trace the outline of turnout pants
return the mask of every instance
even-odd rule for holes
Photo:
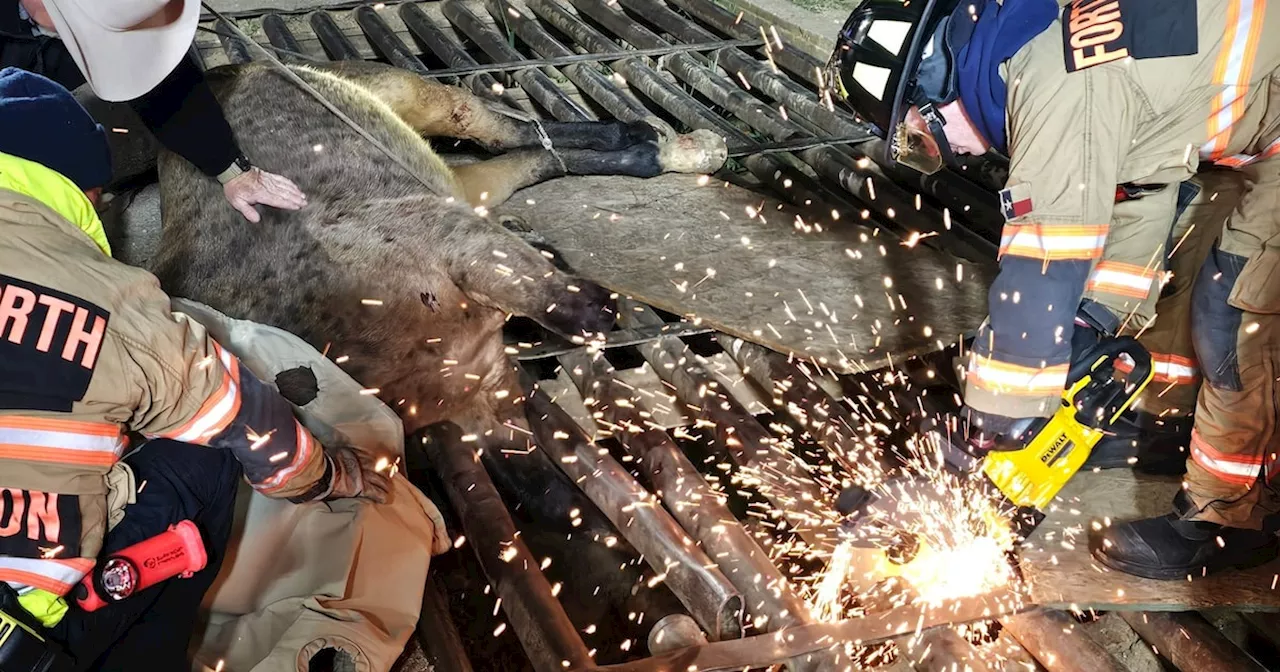
[[[1186,488],[1197,510],[1191,517],[1236,527],[1260,529],[1266,516],[1280,510],[1274,479],[1280,465],[1277,426],[1280,416],[1280,287],[1280,155],[1241,169],[1246,179],[1246,192],[1197,276],[1192,296],[1192,325],[1195,350],[1204,378],[1196,407]]]
[[[1120,322],[1119,334],[1135,335],[1151,355],[1154,371],[1152,380],[1133,407],[1159,420],[1192,416],[1202,380],[1192,338],[1192,305],[1193,289],[1201,267],[1243,194],[1246,182],[1245,176],[1235,170],[1211,169],[1195,176],[1191,182],[1195,191],[1159,248],[1147,293],[1116,291],[1123,288],[1105,282],[1107,268],[1127,266],[1145,269],[1151,258],[1150,245],[1131,245],[1123,235],[1113,244],[1110,239],[1084,298],[1103,304]]]
[[[189,670],[188,647],[197,623],[202,600],[217,575],[226,554],[234,518],[237,487],[243,471],[231,452],[166,440],[154,440],[123,459],[132,468],[137,486],[136,501],[125,506],[123,519],[105,535],[102,557],[163,532],[171,525],[190,518],[200,530],[208,556],[207,566],[189,578],[173,578],[92,613],[80,610],[73,600],[67,614],[50,632],[76,662],[76,671],[128,672],[145,670],[172,671]]]

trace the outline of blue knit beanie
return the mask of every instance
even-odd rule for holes
[[[67,177],[83,191],[107,185],[112,178],[112,161],[105,129],[98,124],[66,88],[41,75],[11,67],[0,70],[0,152],[38,163]]]

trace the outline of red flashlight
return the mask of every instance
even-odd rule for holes
[[[169,527],[167,531],[106,556],[82,581],[76,592],[77,604],[86,611],[95,611],[111,603],[120,601],[137,592],[176,576],[188,578],[207,565],[207,556],[199,530],[191,520],[185,520]]]

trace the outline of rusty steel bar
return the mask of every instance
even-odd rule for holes
[[[276,55],[282,62],[289,63],[305,64],[314,62],[302,56],[303,50],[297,39],[289,29],[283,17],[273,12],[262,16],[262,29],[271,44],[278,48]]]
[[[980,598],[965,598],[941,608],[923,610],[919,605],[909,604],[895,607],[883,612],[845,620],[835,623],[820,623],[791,627],[778,632],[683,649],[666,654],[628,663],[590,668],[592,672],[726,672],[769,667],[809,654],[839,649],[849,643],[856,642],[866,645],[918,631],[928,632],[935,628],[982,620],[1007,613],[1014,600],[1009,593],[999,592]]]
[[[796,533],[810,545],[820,548],[835,547],[835,535],[828,529],[834,515],[834,504],[797,459],[774,444],[774,440],[751,414],[722,390],[718,382],[695,358],[692,352],[677,338],[668,337],[640,346],[641,353],[661,378],[671,384],[682,401],[703,414],[703,418],[713,426],[715,444],[737,464],[752,469],[751,476],[762,484],[761,494],[770,501]],[[636,328],[661,322],[661,318],[650,308],[627,299],[619,301],[619,321],[624,328]]]
[[[253,60],[249,52],[249,47],[236,35],[234,30],[223,20],[219,19],[215,25],[220,43],[231,64],[244,64]]]
[[[799,113],[824,130],[840,136],[855,136],[866,133],[868,140],[875,137],[864,124],[858,123],[852,116],[837,109],[829,109],[820,103],[814,95],[775,73],[765,64],[735,47],[720,50],[714,53],[714,62],[735,75],[740,75],[750,86],[758,89],[785,105],[789,113]],[[718,39],[715,35],[671,10],[656,0],[618,0],[620,5],[684,43]]]
[[[736,86],[726,86],[719,75],[698,63],[692,54],[674,53],[662,60],[663,66],[716,104],[729,109],[733,114],[756,129],[769,134],[779,141],[791,139],[808,134],[782,119],[778,112],[769,108],[759,99],[744,92]],[[640,48],[667,48],[671,45],[615,8],[599,0],[569,0],[579,13],[589,17],[625,42]]]
[[[646,419],[642,412],[647,405],[636,390],[617,381],[616,372],[604,357],[577,351],[560,357],[563,369],[580,391],[589,410],[596,414],[599,432],[618,440],[652,484],[673,517],[690,533],[743,595],[748,619],[758,631],[774,632],[787,627],[817,622],[809,606],[796,592],[788,580],[722,501],[723,495],[714,491],[663,428]],[[786,663],[793,672],[819,671],[834,663],[829,653],[820,651]]]
[[[491,479],[482,466],[474,448],[463,441],[459,427],[449,423],[433,426],[431,436],[435,445],[427,446],[426,454],[442,480],[451,503],[461,519],[463,530],[495,592],[502,598],[504,610],[531,663],[538,672],[562,672],[567,668],[583,668],[591,665],[591,656],[572,623],[552,593],[551,586],[538,568],[539,564],[517,534],[517,530]]]
[[[818,72],[824,68],[824,64],[798,50],[787,48],[785,44],[781,50],[777,50],[773,35],[750,21],[732,13],[715,3],[702,0],[666,0],[671,4],[727,35],[738,37],[745,35],[753,37],[762,37],[770,44],[766,52],[773,62],[799,76],[815,86],[819,83],[820,76]]]
[[[733,146],[748,146],[756,144],[752,138],[711,111],[691,96],[664,78],[656,71],[637,58],[614,61],[608,64],[613,71],[626,78],[629,83],[689,127],[707,129],[720,134]],[[830,201],[803,171],[783,160],[786,155],[751,156],[744,159],[743,163],[753,175],[783,199],[802,207]],[[612,41],[567,11],[553,0],[528,0],[527,6],[542,19],[570,37],[586,50],[597,52],[615,51],[617,47]]]
[[[1002,626],[1050,672],[1124,672],[1127,668],[1114,658],[1108,650],[1097,642],[1067,613],[1058,610],[1034,609],[999,619]]]
[[[426,658],[435,672],[472,672],[473,668],[459,634],[449,614],[448,604],[433,573],[427,580],[424,591],[421,610],[416,630]]]
[[[713,641],[739,638],[742,634],[743,596],[651,494],[603,449],[586,437],[576,423],[527,377],[522,377],[530,416],[530,425],[538,444],[608,518],[618,532],[638,551],[672,591]]]
[[[722,500],[723,496],[712,489],[663,428],[654,424],[639,413],[645,404],[640,394],[616,380],[616,372],[606,359],[582,351],[560,357],[564,370],[580,390],[589,411],[602,413],[597,420],[602,432],[619,441],[654,485],[667,508],[686,530],[692,534],[744,595],[748,616],[761,616],[755,626],[769,632],[788,626],[815,622],[808,604],[796,594],[790,583],[738,521]]]
[[[1120,611],[1119,614],[1140,637],[1152,646],[1156,653],[1181,670],[1200,672],[1236,672],[1263,671],[1267,669],[1229,640],[1209,622],[1195,612],[1148,612]]]
[[[623,91],[596,69],[593,64],[560,66],[560,70],[585,94],[605,108],[618,120],[628,122],[645,120],[654,125],[660,124],[673,134],[668,124],[658,118],[628,92]],[[536,21],[531,20],[503,0],[486,0],[485,5],[492,18],[513,32],[542,58],[568,57],[576,55],[559,42]]]
[[[400,16],[413,36],[447,65],[454,67],[477,65],[476,61],[454,40],[447,35],[417,4],[404,4],[400,10]],[[473,93],[485,98],[502,102],[516,109],[525,110],[502,88],[494,77],[487,73],[479,73],[461,78],[469,85]]]
[[[354,13],[356,22],[363,32],[373,48],[394,65],[417,74],[426,74],[430,71],[424,64],[395,33],[395,32],[372,6],[364,5],[357,8]]]
[[[350,60],[363,60],[359,51],[337,25],[333,18],[325,11],[315,11],[309,15],[309,24],[316,35],[328,57],[333,61]]]
[[[576,122],[596,120],[596,116],[574,101],[541,70],[536,68],[529,68],[513,73],[516,80],[530,97],[536,101],[556,119],[563,122]],[[452,24],[480,47],[493,63],[516,62],[525,60],[524,56],[505,43],[503,36],[497,33],[466,6],[456,0],[446,0],[442,7],[443,14]]]
[[[937,672],[943,670],[966,670],[966,672],[1000,672],[990,662],[984,659],[976,647],[960,635],[952,628],[937,628],[921,633],[920,637],[914,642],[917,655],[910,660],[916,672]]]
[[[873,446],[863,446],[858,440],[858,427],[862,424],[843,403],[833,398],[815,382],[807,371],[781,354],[740,338],[717,332],[716,338],[721,347],[732,357],[746,375],[771,396],[775,405],[783,408],[812,435],[818,444],[829,451],[855,483],[865,486],[880,479],[883,469],[878,460],[879,449]]]

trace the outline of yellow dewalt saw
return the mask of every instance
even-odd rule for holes
[[[1104,338],[1083,355],[1070,369],[1060,408],[1052,417],[1039,419],[1017,436],[999,442],[984,458],[981,467],[984,474],[1008,501],[1029,514],[1031,530],[1042,520],[1045,508],[1087,460],[1093,448],[1148,385],[1153,376],[1151,357],[1144,347],[1132,336]],[[1123,379],[1116,376],[1123,355],[1129,358],[1131,367]],[[1024,535],[1029,533],[1024,524],[1020,526]]]

